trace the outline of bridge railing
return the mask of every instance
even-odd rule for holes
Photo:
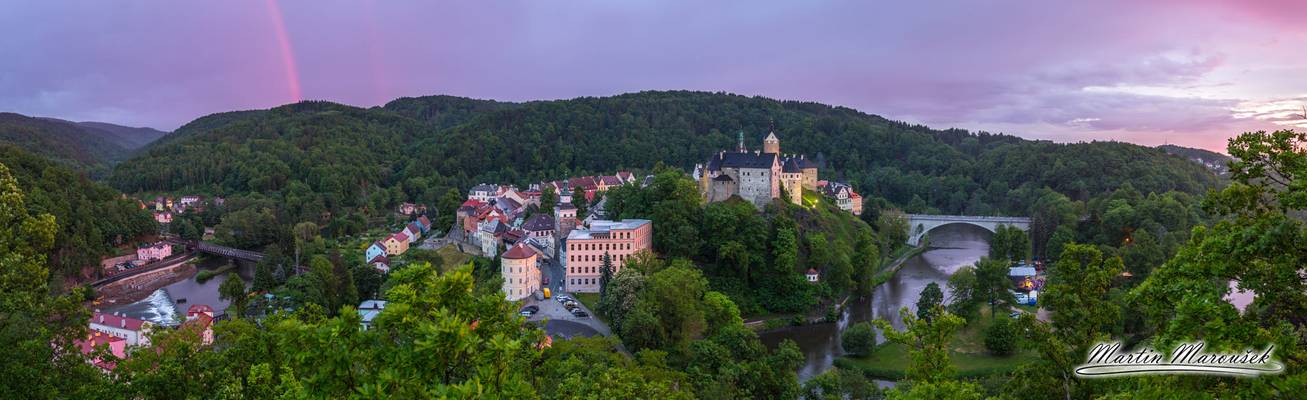
[[[935,220],[958,221],[983,221],[1006,222],[1030,222],[1030,217],[1015,217],[993,216],[974,216],[952,215],[938,215],[916,214],[907,214],[907,218],[915,220]]]

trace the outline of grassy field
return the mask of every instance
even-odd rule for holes
[[[595,311],[599,298],[599,293],[570,293],[571,296],[576,299],[580,302],[587,308],[592,311]]]
[[[957,377],[980,377],[1007,373],[1028,362],[1036,360],[1040,357],[1037,351],[1023,344],[1018,343],[1018,351],[1010,356],[1002,357],[989,354],[984,348],[982,331],[991,323],[986,310],[980,319],[965,326],[956,336],[950,346],[950,359],[957,372]],[[902,378],[910,361],[907,347],[899,344],[886,344],[879,347],[868,357],[841,357],[835,361],[836,367],[860,370],[870,377],[881,379],[894,380]]]
[[[442,273],[447,272],[459,266],[466,264],[470,260],[472,256],[459,251],[455,245],[448,245],[437,250],[437,252],[443,261],[441,268]]]

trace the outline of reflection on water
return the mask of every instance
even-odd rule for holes
[[[835,358],[843,355],[839,335],[849,324],[874,319],[887,319],[896,327],[902,327],[897,312],[903,306],[915,311],[915,304],[922,289],[931,282],[937,283],[945,292],[945,299],[949,297],[946,285],[949,276],[960,268],[973,264],[988,253],[990,232],[981,228],[968,225],[947,225],[930,232],[931,248],[919,255],[906,260],[899,273],[875,290],[870,301],[866,299],[851,300],[839,323],[809,325],[764,333],[759,336],[767,346],[774,347],[784,340],[793,340],[805,355],[805,364],[797,371],[802,382],[830,368]]]
[[[161,325],[174,326],[184,320],[184,315],[179,317],[178,314],[183,314],[190,305],[199,304],[210,305],[220,314],[229,304],[219,298],[218,288],[227,278],[227,274],[220,274],[200,284],[192,277],[169,285],[157,290],[145,299],[132,303],[104,308],[103,312],[115,312]],[[204,261],[198,266],[200,270],[215,269],[223,265],[227,260],[211,258]],[[180,299],[186,299],[186,303],[176,304]]]

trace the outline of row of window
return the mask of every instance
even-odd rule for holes
[[[602,261],[602,255],[569,255],[569,261],[576,262],[598,262]],[[625,260],[629,256],[622,254],[617,254],[615,255],[609,255],[613,262],[619,264]]]
[[[597,284],[597,279],[589,278],[582,278],[578,279],[570,279],[570,285],[592,285]]]
[[[569,251],[578,250],[627,250],[631,249],[631,243],[582,243],[578,244],[573,244],[569,245]],[[631,238],[630,232],[626,233],[617,233],[614,238],[623,239],[627,239]]]
[[[568,274],[595,274],[600,272],[601,267],[591,266],[586,267],[568,267]],[[614,275],[620,268],[620,264],[613,265],[613,271]]]

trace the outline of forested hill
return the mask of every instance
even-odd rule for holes
[[[49,159],[64,163],[75,168],[97,175],[106,172],[110,163],[127,156],[127,149],[114,142],[111,138],[93,133],[75,123],[59,120],[30,117],[13,113],[0,113],[0,143],[12,145]]]
[[[643,170],[660,163],[688,169],[717,150],[733,148],[737,133],[743,130],[747,146],[755,149],[773,123],[784,153],[804,153],[823,164],[822,177],[850,182],[869,199],[880,197],[911,210],[968,213],[1024,213],[1044,185],[1080,201],[1128,182],[1143,193],[1176,190],[1199,193],[1214,185],[1217,179],[1202,167],[1154,148],[1111,142],[1063,144],[1029,141],[1010,136],[942,130],[892,121],[843,107],[717,93],[674,91],[521,103],[505,103],[441,96],[399,99],[383,107],[365,109],[321,102],[305,102],[267,110],[219,114],[198,119],[115,169],[111,182],[125,191],[188,190],[230,195],[251,192],[311,194],[312,209],[336,211],[353,206],[386,207],[402,201],[433,202],[450,187],[463,191],[477,182],[526,183],[584,173],[610,172],[620,168]]]
[[[79,272],[80,267],[97,265],[101,257],[110,253],[115,245],[128,244],[141,235],[157,232],[157,226],[149,213],[141,208],[137,202],[124,198],[118,191],[90,180],[82,174],[62,165],[10,145],[0,144],[0,164],[4,164],[17,181],[19,187],[26,195],[26,206],[32,215],[47,213],[55,217],[58,227],[53,250],[49,255],[52,277],[66,277]]]
[[[98,134],[109,139],[120,146],[130,150],[138,149],[168,134],[169,133],[146,127],[129,127],[109,123],[85,121],[74,123],[93,134]]]
[[[1221,175],[1228,173],[1228,163],[1234,159],[1227,155],[1202,149],[1190,148],[1167,144],[1157,147],[1168,153],[1182,157],[1203,165]]]

